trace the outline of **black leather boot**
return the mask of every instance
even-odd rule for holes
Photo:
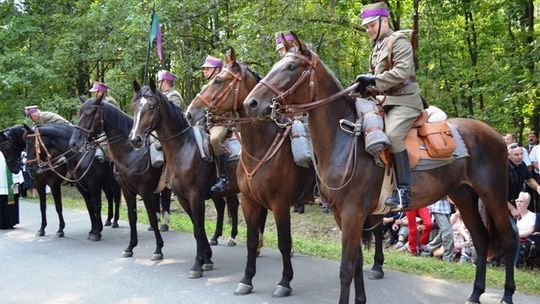
[[[230,182],[229,182],[227,166],[228,156],[227,154],[224,154],[217,156],[215,160],[217,167],[218,179],[217,183],[211,187],[211,191],[214,192],[221,192],[227,190],[228,190]]]
[[[407,150],[398,153],[392,154],[393,165],[397,184],[397,188],[394,192],[393,196],[386,199],[385,204],[392,208],[399,208],[404,209],[408,208],[411,200],[410,195],[410,174],[409,161],[408,157]]]

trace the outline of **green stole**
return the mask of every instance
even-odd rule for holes
[[[8,205],[14,205],[15,203],[14,195],[13,190],[13,177],[12,172],[6,167],[7,186],[8,190]]]

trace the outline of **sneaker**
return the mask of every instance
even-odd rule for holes
[[[401,249],[404,245],[404,242],[403,241],[399,241],[394,245],[394,249],[397,250]]]

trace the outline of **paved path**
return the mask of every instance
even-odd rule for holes
[[[43,303],[47,304],[66,303],[116,303],[120,304],[175,303],[337,303],[339,293],[338,262],[317,258],[296,255],[293,259],[295,277],[292,283],[293,295],[284,299],[271,298],[271,292],[279,280],[281,271],[281,259],[278,251],[265,248],[262,256],[258,260],[258,272],[254,280],[254,292],[247,296],[234,296],[233,292],[243,273],[246,253],[245,246],[228,247],[222,246],[213,247],[215,268],[197,280],[186,279],[195,254],[195,241],[190,234],[174,232],[164,233],[164,260],[156,262],[149,261],[155,245],[153,233],[145,231],[145,226],[139,226],[139,244],[135,249],[133,258],[121,258],[121,253],[128,243],[129,233],[127,222],[123,221],[119,229],[105,228],[102,241],[95,243],[86,240],[89,224],[88,216],[84,212],[65,210],[66,237],[61,239],[54,237],[57,226],[57,218],[53,208],[48,208],[49,222],[46,236],[41,238],[34,237],[40,222],[39,209],[36,204],[21,203],[21,224],[11,231],[0,230],[0,304]],[[472,289],[472,285],[453,283],[426,277],[415,276],[393,271],[386,271],[386,277],[381,281],[365,280],[369,303],[463,303]],[[503,291],[490,289],[482,296],[482,303],[498,303]],[[514,298],[515,303],[527,304],[540,303],[540,298],[516,294]]]

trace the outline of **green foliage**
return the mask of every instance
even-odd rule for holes
[[[228,47],[235,47],[239,59],[249,64],[263,76],[278,59],[273,42],[274,32],[287,29],[293,30],[316,51],[327,65],[345,85],[350,83],[356,75],[367,71],[367,60],[371,46],[359,23],[358,14],[364,1],[327,0],[319,1],[257,0],[188,0],[184,1],[96,0],[70,1],[32,0],[18,1],[0,1],[0,42],[0,122],[3,127],[22,121],[22,107],[35,103],[75,121],[78,95],[85,95],[93,80],[105,81],[110,87],[110,92],[129,113],[132,94],[131,83],[134,79],[141,81],[144,69],[151,9],[155,7],[162,25],[164,61],[160,63],[153,48],[150,53],[149,71],[152,75],[162,68],[170,69],[179,77],[176,85],[187,105],[205,82],[199,67],[206,54],[221,56]],[[472,117],[486,121],[501,131],[523,132],[529,118],[538,117],[540,108],[537,78],[540,55],[535,20],[525,14],[527,5],[540,5],[536,0],[498,1],[428,0],[419,2],[419,22],[418,77],[424,94],[430,102],[447,111],[451,116]],[[412,29],[413,0],[389,0],[389,5],[393,10],[392,23],[400,29]]]

